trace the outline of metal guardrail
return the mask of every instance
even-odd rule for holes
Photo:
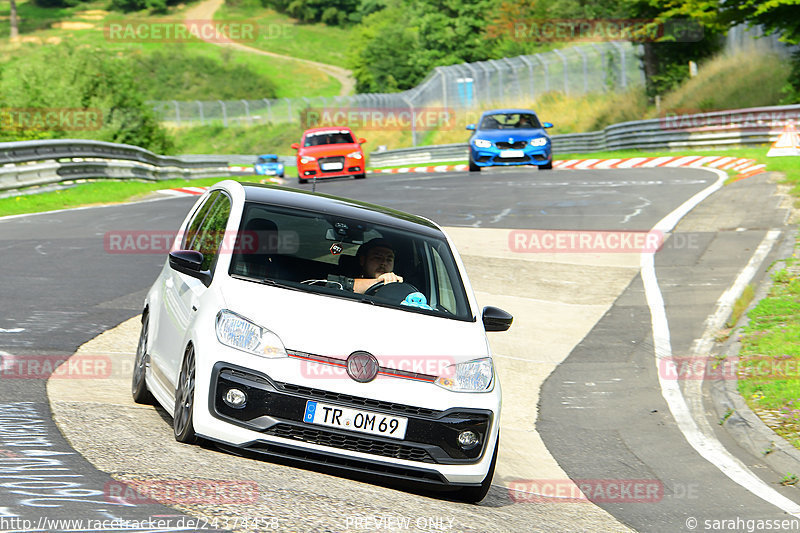
[[[136,146],[98,141],[64,139],[0,143],[0,190],[10,190],[39,185],[51,184],[71,180],[92,178],[162,180],[178,178],[189,179],[230,175],[228,158],[190,158],[161,156]]]
[[[720,149],[740,145],[761,145],[774,142],[788,121],[800,122],[800,105],[740,109],[683,115],[666,116],[662,118],[627,122],[611,125],[600,131],[583,133],[552,135],[553,153],[584,153],[630,149],[648,150],[655,149],[677,150],[688,148]],[[374,167],[404,164],[421,164],[460,160],[466,160],[468,156],[468,144],[462,143],[408,148],[370,153],[370,165]]]

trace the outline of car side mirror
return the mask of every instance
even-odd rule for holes
[[[363,144],[367,142],[367,140],[363,138],[359,138],[358,141],[359,144]]]
[[[190,250],[177,250],[169,253],[169,265],[174,270],[198,279],[204,283],[204,285],[209,286],[211,281],[211,277],[210,272],[201,270],[204,257],[201,252]]]
[[[476,125],[474,124],[469,124],[466,126],[466,130],[475,131],[476,129]]]
[[[299,143],[292,143],[291,146],[292,149],[299,150],[300,147]]]
[[[494,331],[507,331],[513,322],[513,316],[501,309],[487,305],[483,310],[482,315],[482,320],[484,325],[485,331],[489,332]]]
[[[545,129],[554,127],[553,126],[553,124],[549,122],[545,122],[544,121],[543,126]]]

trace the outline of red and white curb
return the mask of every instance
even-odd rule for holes
[[[204,186],[202,187],[189,187],[157,190],[156,192],[166,195],[173,196],[198,196],[203,194],[210,187]],[[263,183],[267,183],[267,182],[281,185],[285,184],[286,180],[278,177],[270,177],[260,181]]]
[[[587,159],[557,160],[553,162],[554,169],[563,170],[644,168],[661,167],[703,167],[718,168],[726,170],[732,169],[739,172],[736,179],[742,179],[763,172],[766,165],[757,163],[754,159],[739,158],[722,156],[663,156],[661,157],[642,157],[611,159]],[[465,164],[453,165],[423,166],[372,170],[367,173],[387,173],[396,174],[465,171],[469,168]]]

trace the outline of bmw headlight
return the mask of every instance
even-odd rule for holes
[[[312,161],[316,161],[316,159],[315,157],[306,155],[301,157],[300,161],[302,164],[306,164]]]
[[[348,154],[347,153],[347,157],[350,158],[357,159],[359,160],[363,158],[363,156],[361,152],[356,151]]]
[[[437,378],[435,382],[440,387],[456,392],[481,392],[489,390],[492,384],[493,376],[493,366],[491,358],[484,358],[448,366],[445,370],[444,375]]]
[[[548,139],[545,137],[539,137],[537,138],[532,138],[530,142],[530,146],[538,147],[547,145]]]
[[[287,352],[281,340],[275,333],[252,322],[228,310],[221,310],[218,314],[216,320],[216,333],[218,340],[223,344],[253,354],[268,358],[288,357]]]
[[[473,142],[474,145],[479,148],[488,148],[492,147],[492,142],[488,140],[484,139],[474,139]]]

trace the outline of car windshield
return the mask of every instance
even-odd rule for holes
[[[542,127],[536,115],[531,113],[498,113],[484,116],[480,125],[480,129],[485,130],[529,129],[536,129]]]
[[[330,130],[328,131],[311,132],[306,134],[303,146],[306,147],[333,144],[350,144],[354,143],[353,137],[349,131],[345,130]]]
[[[262,156],[258,158],[258,163],[273,163],[278,161],[278,160],[277,156]]]
[[[291,209],[251,202],[246,204],[229,272],[232,276],[330,296],[355,299],[378,305],[461,320],[473,320],[462,282],[453,255],[445,239],[321,213]],[[364,276],[357,251],[362,244],[376,238],[385,239],[394,250],[393,272],[404,279],[404,283],[390,283],[363,294],[354,292],[347,282]]]

